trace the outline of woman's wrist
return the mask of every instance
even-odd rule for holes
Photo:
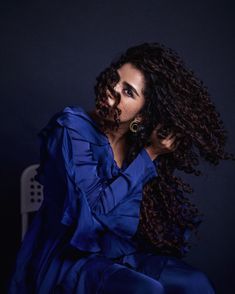
[[[158,154],[154,153],[151,147],[144,147],[146,151],[150,157],[153,162],[154,159],[155,161],[158,156]]]

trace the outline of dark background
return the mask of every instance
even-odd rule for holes
[[[1,261],[3,272],[1,285],[5,286],[20,243],[19,181],[22,170],[28,165],[39,162],[39,143],[36,135],[54,113],[69,105],[80,105],[89,110],[94,107],[94,95],[93,88],[96,76],[104,69],[115,56],[128,47],[147,41],[157,41],[175,49],[206,84],[229,133],[227,150],[233,152],[235,148],[234,83],[235,48],[234,37],[234,9],[232,1],[170,1],[85,1],[6,1],[0,3],[1,57],[1,85],[0,89],[1,105],[0,109],[1,145],[1,245]],[[200,227],[201,238],[193,248],[185,260],[204,271],[215,284],[218,293],[235,293],[234,264],[235,260],[234,213],[234,161],[224,161],[216,168],[202,162],[203,176],[194,178],[184,176],[193,186],[195,190],[192,198],[206,216],[206,220]]]

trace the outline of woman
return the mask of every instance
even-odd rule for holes
[[[44,201],[25,237],[18,255],[15,272],[10,283],[9,293],[99,293],[103,294],[128,293],[181,293],[194,294],[215,293],[214,286],[205,273],[183,261],[182,257],[189,251],[190,246],[188,240],[192,232],[196,232],[202,218],[197,209],[182,193],[193,191],[180,179],[173,175],[175,169],[198,175],[199,171],[193,168],[198,164],[199,155],[211,163],[217,165],[221,159],[235,158],[224,152],[226,137],[223,125],[206,89],[174,51],[157,43],[145,43],[129,49],[99,75],[95,89],[96,95],[96,108],[88,113],[81,107],[68,107],[54,116],[40,133],[41,143],[41,156],[40,167],[36,178],[44,187]]]

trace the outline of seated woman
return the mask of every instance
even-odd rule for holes
[[[91,111],[86,111],[80,106],[67,107],[53,116],[49,122],[39,133],[41,140],[41,156],[36,178],[44,187],[44,201],[25,237],[19,252],[9,288],[9,293],[41,293],[115,294],[160,293],[211,294],[215,293],[214,285],[204,272],[182,260],[190,248],[189,237],[198,231],[198,226],[202,221],[202,215],[183,193],[192,191],[191,187],[173,174],[176,169],[199,176],[200,171],[195,169],[199,162],[199,155],[215,166],[222,159],[235,159],[224,151],[225,139],[225,130],[205,87],[184,64],[180,57],[171,49],[157,43],[145,43],[130,48],[99,75],[95,88],[96,98],[96,107]]]

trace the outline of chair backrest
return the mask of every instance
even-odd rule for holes
[[[21,239],[23,239],[28,227],[28,215],[30,212],[34,212],[38,210],[40,207],[43,200],[43,186],[35,180],[36,170],[39,166],[39,164],[33,164],[24,169],[21,175],[20,184],[21,182],[21,212],[22,228]]]

